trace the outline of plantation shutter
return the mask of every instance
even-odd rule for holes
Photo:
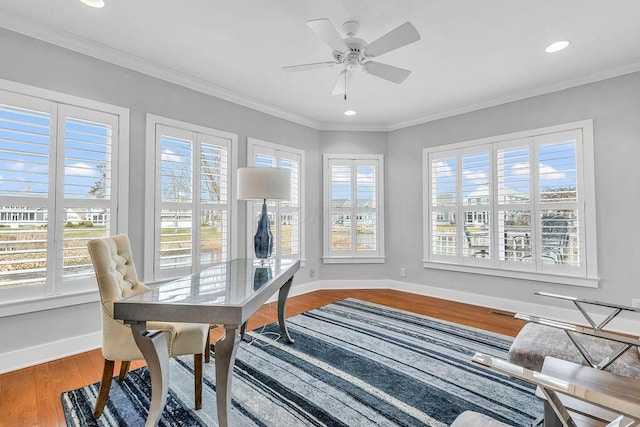
[[[329,160],[330,182],[330,193],[331,197],[330,214],[331,227],[330,236],[330,252],[334,254],[350,254],[353,250],[352,227],[353,215],[352,211],[353,187],[352,182],[353,178],[353,162],[349,160],[335,159]]]
[[[159,279],[190,274],[217,263],[229,260],[230,222],[230,190],[229,186],[231,141],[224,137],[157,124],[156,129],[157,162],[156,181],[156,239],[155,278]]]
[[[467,149],[462,151],[461,176],[462,219],[464,220],[462,252],[463,258],[466,262],[489,261],[492,256],[492,213],[493,191],[491,184],[490,152],[486,149]]]
[[[513,272],[513,277],[536,277],[527,273],[542,273],[539,277],[548,282],[565,275],[559,280],[563,283],[592,285],[597,278],[595,261],[587,266],[586,256],[596,257],[595,233],[586,233],[586,227],[595,228],[595,216],[585,217],[585,209],[594,209],[592,144],[593,139],[591,122],[586,121],[515,134],[511,139],[505,136],[496,137],[494,142],[470,141],[448,149],[425,149],[423,171],[428,182],[425,191],[425,267],[431,261],[460,265],[459,271],[476,271],[473,266]],[[464,228],[457,226],[461,218]]]
[[[7,296],[25,298],[95,289],[94,271],[87,248],[89,239],[108,236],[116,228],[117,184],[119,115],[18,94],[0,91],[0,289],[8,289]]]
[[[499,259],[501,264],[508,268],[528,270],[532,269],[533,256],[532,247],[535,243],[533,226],[532,222],[534,205],[531,196],[533,163],[532,154],[532,139],[524,139],[497,144],[497,195],[498,199],[497,208],[498,223]]]
[[[279,203],[279,214],[278,235],[280,243],[278,247],[280,256],[295,255],[300,255],[300,221],[301,207],[300,155],[291,153],[279,152],[279,167],[289,170],[291,178],[291,196],[289,201],[283,201]]]
[[[356,160],[354,163],[354,168],[356,172],[355,181],[355,190],[354,194],[356,199],[354,210],[356,220],[352,224],[352,228],[355,224],[355,245],[357,253],[377,252],[378,246],[376,229],[378,229],[377,203],[378,162],[374,160]]]
[[[0,104],[0,191],[0,288],[5,289],[17,287],[45,287],[48,277],[47,268],[48,262],[47,250],[52,242],[48,235],[49,215],[53,213],[54,206],[53,197],[49,197],[50,189],[56,184],[49,173],[55,158],[55,148],[51,141],[55,126],[51,111],[53,107],[49,102],[21,97],[5,92],[0,92],[5,103]],[[52,271],[49,277],[53,278]]]
[[[64,148],[63,165],[59,168],[64,172],[63,185],[63,212],[59,214],[59,222],[63,231],[63,277],[64,281],[83,279],[92,279],[94,273],[87,247],[88,240],[110,236],[112,225],[111,221],[116,202],[112,197],[114,185],[117,181],[117,176],[113,174],[114,141],[114,133],[117,129],[117,116],[69,106],[60,106],[59,113],[63,124],[59,127],[60,140],[64,140]]]
[[[450,259],[457,258],[458,235],[457,228],[457,168],[458,161],[455,153],[449,152],[430,154],[429,159],[431,184],[430,189],[430,200],[432,216],[431,221],[431,254],[434,259]]]
[[[381,187],[382,156],[374,156],[358,158],[348,158],[337,156],[326,160],[326,165],[329,176],[328,185],[330,230],[326,230],[328,245],[328,257],[335,257],[368,258],[381,257],[383,253],[382,236],[381,196]]]
[[[581,132],[576,130],[543,135],[536,138],[537,154],[539,166],[537,172],[538,208],[537,221],[539,240],[537,254],[539,258],[539,268],[544,271],[574,270],[582,274],[587,270],[584,264],[584,231],[580,227],[580,219],[584,213],[584,204],[580,203],[582,195],[578,191],[578,165],[580,158],[578,142],[581,138]]]
[[[229,259],[228,247],[229,237],[229,214],[228,210],[229,202],[229,155],[230,145],[227,139],[199,133],[197,137],[200,143],[200,196],[199,247],[200,266],[206,266],[225,261]]]
[[[157,187],[159,191],[159,205],[156,210],[160,226],[158,230],[159,234],[157,238],[156,262],[160,270],[172,270],[171,275],[190,274],[193,261],[193,185],[194,179],[193,158],[194,148],[193,133],[182,130],[159,125],[157,134],[159,165],[158,171],[159,183]]]

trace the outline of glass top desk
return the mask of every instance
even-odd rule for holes
[[[152,397],[146,426],[157,426],[166,402],[169,376],[169,356],[165,335],[160,331],[147,331],[145,321],[166,321],[192,323],[223,324],[226,336],[215,344],[216,393],[218,420],[220,427],[227,427],[231,400],[231,381],[237,347],[248,318],[253,314],[274,294],[278,291],[278,320],[283,338],[289,343],[293,343],[285,324],[285,304],[295,273],[300,267],[299,260],[277,259],[266,261],[264,265],[254,259],[239,259],[216,265],[204,271],[157,286],[142,294],[116,302],[114,306],[114,318],[131,325],[134,338],[148,365],[152,384]]]

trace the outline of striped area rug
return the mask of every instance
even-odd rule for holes
[[[512,338],[354,299],[347,299],[287,319],[288,329],[296,344],[286,345],[279,337],[277,323],[247,334],[237,353],[232,389],[233,395],[231,422],[232,426],[423,426],[447,426],[464,410],[475,410],[512,425],[525,426],[542,414],[542,405],[534,396],[534,388],[471,364],[470,358],[478,351],[505,359]],[[97,395],[98,383],[61,394],[68,426],[143,426],[149,401],[150,391],[148,370],[142,368],[132,372],[124,383],[114,380],[106,412],[96,423],[90,415]],[[160,426],[217,426],[215,407],[215,373],[213,363],[206,365],[202,410],[193,411],[193,388],[192,357],[174,358],[171,363],[170,393]]]

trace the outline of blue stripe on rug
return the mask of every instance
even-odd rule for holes
[[[234,426],[393,426],[447,426],[465,409],[481,412],[508,424],[519,426],[529,425],[542,414],[542,405],[534,396],[535,387],[471,364],[471,356],[478,351],[505,359],[512,339],[505,336],[359,300],[347,299],[287,319],[288,330],[296,342],[292,346],[272,337],[280,332],[277,324],[268,325],[259,332],[249,332],[238,349],[234,371],[230,424]],[[147,368],[131,371],[124,383],[114,379],[108,404],[103,416],[96,422],[91,416],[99,384],[94,384],[62,394],[62,402],[68,426],[143,426],[151,393]],[[213,362],[204,366],[203,410],[193,411],[193,357],[172,358],[170,374],[170,391],[160,426],[217,426],[215,398],[215,368]]]

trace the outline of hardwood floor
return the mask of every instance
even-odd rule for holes
[[[99,381],[102,371],[103,359],[99,349],[1,375],[0,376],[0,427],[49,426],[66,426],[59,395],[64,391],[77,388]],[[344,298],[351,297],[410,311],[511,336],[515,336],[525,322],[494,313],[488,308],[389,290],[333,290],[331,291],[319,291],[288,299],[287,305],[287,316],[292,316]],[[277,312],[275,303],[264,306],[250,319],[248,329],[252,329],[277,320]],[[222,335],[221,328],[212,330],[212,343]],[[131,370],[144,366],[144,362],[131,362]],[[117,364],[116,373],[120,369]]]

